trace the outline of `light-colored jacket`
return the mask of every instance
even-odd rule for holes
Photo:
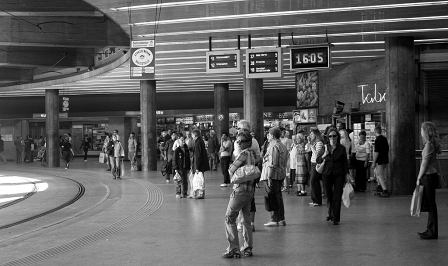
[[[285,145],[278,139],[274,139],[270,141],[269,146],[266,153],[263,158],[263,166],[260,181],[264,181],[269,179],[272,180],[283,180],[286,176],[286,167],[288,156],[288,152]]]
[[[137,140],[135,138],[131,139],[133,138],[129,138],[128,141],[128,151],[131,152],[136,151],[137,147]]]
[[[122,144],[118,141],[117,140],[114,144],[114,157],[116,158],[122,156],[123,158],[125,154],[124,151]]]

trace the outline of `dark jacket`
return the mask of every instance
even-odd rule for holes
[[[208,159],[207,150],[206,152],[205,144],[201,137],[198,137],[195,141],[194,145],[193,166],[193,171],[194,173],[197,169],[199,172],[204,172],[210,170]]]
[[[173,170],[191,170],[190,153],[187,145],[184,145],[184,148],[185,152],[183,151],[181,147],[177,147],[175,151],[174,150],[173,166]]]
[[[219,150],[219,146],[220,148],[219,142],[216,135],[212,136],[210,136],[210,137],[207,141],[208,145],[207,148],[207,152],[210,153],[217,153]]]
[[[324,169],[322,175],[331,175],[331,174],[339,176],[340,175],[345,175],[349,173],[347,155],[345,147],[342,145],[338,144],[333,152],[334,153],[330,153],[324,158],[325,164]],[[325,146],[331,151],[331,147],[327,143]]]

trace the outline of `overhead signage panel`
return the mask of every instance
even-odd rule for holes
[[[304,70],[323,69],[327,69],[331,68],[331,46],[329,43],[328,45],[318,46],[294,46],[290,47],[290,67],[291,71]]]
[[[241,53],[239,49],[234,51],[211,51],[206,53],[206,73],[241,73]]]
[[[155,44],[154,40],[143,40],[141,41],[131,41],[131,48],[130,75],[130,79],[151,80],[155,80]]]
[[[246,49],[246,78],[279,78],[283,77],[283,67],[282,52],[281,48],[259,48],[255,49]]]

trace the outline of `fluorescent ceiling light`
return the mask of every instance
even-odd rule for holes
[[[350,25],[378,24],[383,23],[415,22],[424,21],[448,20],[448,15],[444,16],[417,17],[409,18],[401,18],[387,19],[369,20],[351,21],[335,22],[315,23],[305,24],[287,25],[269,26],[255,27],[237,28],[215,29],[208,30],[188,31],[175,32],[159,33],[156,34],[157,37],[170,36],[188,35],[195,34],[210,34],[234,32],[240,32],[244,31],[251,32],[265,30],[271,30],[288,29],[293,28],[295,29],[300,28],[323,27],[345,26]],[[155,36],[152,34],[148,35],[138,35],[139,37],[146,38],[150,36]]]
[[[125,7],[113,8],[109,8],[113,11],[120,11],[139,10],[153,9],[160,8],[176,7],[191,6],[197,5],[214,4],[227,3],[249,1],[247,0],[196,0],[194,1],[170,2],[166,3],[154,4]]]
[[[441,5],[447,5],[448,1],[432,1],[434,2],[411,3],[401,4],[379,5],[335,8],[317,9],[298,10],[277,12],[254,13],[250,14],[229,15],[206,17],[202,17],[182,19],[178,19],[157,21],[131,23],[127,25],[138,27],[139,26],[151,26],[156,24],[161,25],[176,24],[180,24],[196,22],[205,22],[212,21],[231,20],[240,19],[257,18],[261,18],[283,16],[304,15],[313,14],[334,13],[338,12],[357,11],[362,11],[384,9],[400,8],[413,7],[419,7]]]

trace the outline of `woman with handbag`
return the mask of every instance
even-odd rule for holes
[[[338,225],[340,221],[340,215],[342,198],[344,183],[345,181],[349,182],[351,180],[347,180],[349,172],[348,169],[348,163],[346,149],[343,145],[340,144],[340,135],[337,129],[330,129],[327,136],[329,140],[329,144],[326,144],[324,154],[321,158],[326,162],[322,173],[327,196],[327,206],[328,212],[326,220],[333,222],[333,225]]]
[[[321,189],[320,180],[322,179],[321,174],[317,172],[316,167],[317,163],[322,163],[322,156],[324,152],[323,145],[323,140],[320,131],[317,129],[312,129],[308,138],[308,142],[310,143],[309,147],[312,153],[311,160],[310,175],[310,179],[311,197],[312,201],[309,205],[318,206],[322,206],[322,193]]]
[[[425,146],[422,152],[422,160],[416,184],[423,186],[423,200],[428,210],[427,231],[418,234],[420,238],[426,240],[438,238],[438,220],[437,207],[435,199],[435,190],[438,186],[439,182],[439,177],[435,166],[437,154],[441,154],[441,147],[439,143],[439,137],[436,126],[430,122],[423,122],[421,128],[421,135]]]
[[[356,154],[356,173],[355,177],[356,191],[363,192],[366,190],[367,176],[367,169],[369,166],[369,160],[371,151],[371,147],[370,143],[366,139],[366,132],[362,130],[359,134],[359,141],[355,143],[355,149],[351,152]]]
[[[254,197],[254,192],[253,179],[245,182],[234,184],[232,194],[231,194],[225,217],[225,227],[227,240],[229,245],[225,253],[221,254],[223,258],[238,258],[242,256],[249,257],[253,256],[252,249],[253,242],[252,235],[252,229],[250,226],[250,211],[252,198]],[[233,163],[229,166],[229,172],[230,176],[233,176],[237,169],[246,165],[255,165],[255,158],[250,148],[252,144],[252,137],[248,131],[238,132],[236,143],[241,151]],[[242,235],[244,242],[242,246],[239,245],[239,239],[236,221],[241,210],[242,222]]]
[[[176,198],[186,198],[188,195],[188,172],[190,171],[191,167],[190,155],[188,147],[185,142],[185,139],[182,135],[179,139],[180,145],[176,148],[174,152],[173,163],[173,169],[175,172],[175,176],[172,178],[176,185]]]

